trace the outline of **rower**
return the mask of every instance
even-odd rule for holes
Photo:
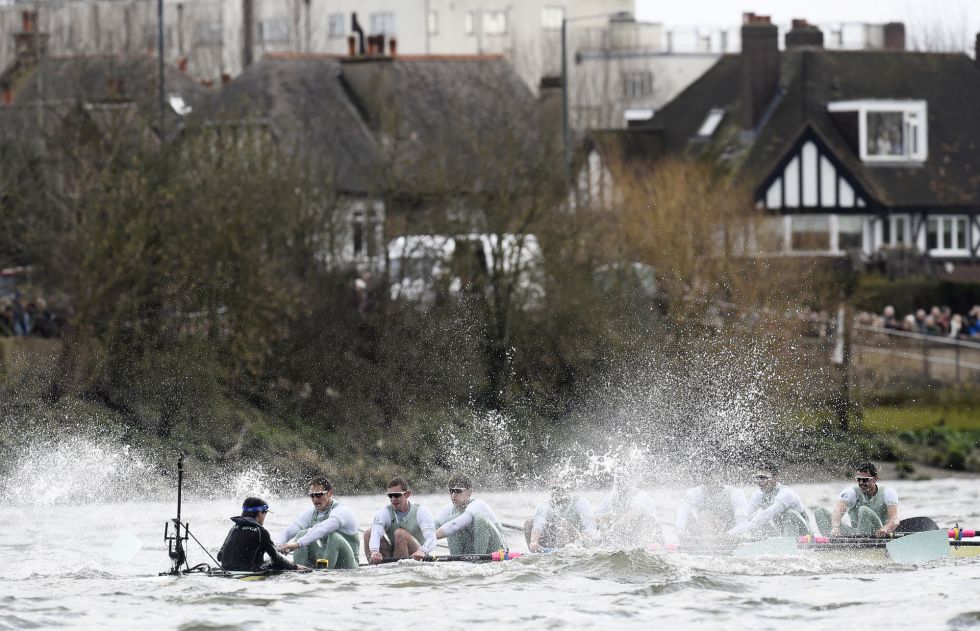
[[[371,530],[364,533],[365,554],[371,564],[382,563],[383,558],[411,558],[420,560],[432,553],[436,545],[436,529],[431,512],[422,505],[409,501],[412,494],[407,480],[401,477],[395,477],[387,484],[387,494],[390,504],[378,511],[374,518]]]
[[[844,489],[840,494],[833,513],[822,507],[814,508],[814,516],[821,533],[828,533],[832,537],[844,535],[856,535],[885,537],[895,531],[899,525],[897,492],[892,488],[876,484],[879,478],[876,465],[867,461],[856,468],[856,485]],[[842,519],[846,512],[851,524],[843,524]]]
[[[450,502],[435,519],[437,539],[447,538],[451,554],[488,554],[508,547],[502,533],[503,529],[494,512],[487,503],[480,499],[473,499],[471,482],[467,476],[457,473],[449,478],[449,492]]]
[[[234,523],[216,557],[225,571],[260,571],[268,569],[291,570],[309,570],[305,566],[294,563],[279,554],[274,545],[270,533],[263,527],[269,507],[265,501],[256,497],[248,497],[243,502],[241,515],[230,518]],[[270,562],[264,563],[264,554],[269,554]]]
[[[359,533],[355,516],[349,508],[333,498],[334,493],[331,482],[325,477],[315,477],[308,482],[308,494],[313,506],[306,510],[277,537],[276,541],[279,551],[284,553],[293,552],[295,562],[313,566],[323,560],[327,560],[327,567],[333,569],[350,569],[358,567]]]
[[[589,545],[597,535],[597,529],[590,504],[585,498],[571,494],[560,479],[550,483],[550,496],[548,501],[537,506],[533,517],[525,522],[524,531],[529,550],[533,552],[540,552],[542,548],[551,548],[562,547],[577,540]]]
[[[796,536],[810,534],[810,528],[806,517],[805,508],[798,494],[790,488],[780,483],[778,469],[773,463],[763,463],[758,466],[753,479],[760,489],[752,495],[749,502],[750,520],[727,531],[729,535],[734,536],[750,532],[762,536]]]
[[[612,545],[633,546],[654,542],[662,539],[662,528],[656,516],[656,506],[653,497],[648,493],[638,488],[638,480],[633,476],[617,476],[610,493],[600,502],[595,511],[597,526],[605,542]]]
[[[702,469],[703,484],[689,489],[681,501],[675,516],[675,531],[679,537],[686,534],[704,536],[727,531],[748,523],[749,507],[745,494],[741,490],[725,484],[721,469],[714,464],[709,464]]]

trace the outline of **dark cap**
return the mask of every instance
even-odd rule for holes
[[[254,497],[249,497],[244,500],[242,507],[242,514],[252,514],[262,512],[269,512],[269,507],[266,501],[260,498]]]

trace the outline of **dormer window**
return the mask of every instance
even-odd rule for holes
[[[861,100],[828,103],[828,111],[843,123],[842,133],[857,131],[856,143],[862,161],[869,163],[893,163],[924,162],[928,156],[927,127],[927,105],[925,101],[875,100]],[[848,123],[856,118],[856,130]]]

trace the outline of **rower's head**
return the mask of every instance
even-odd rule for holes
[[[460,473],[456,473],[450,477],[448,483],[450,498],[453,505],[460,508],[464,507],[469,503],[472,493],[472,486],[468,477]]]
[[[257,497],[248,497],[243,502],[241,515],[244,517],[250,517],[255,519],[260,525],[264,524],[265,517],[269,511],[269,507],[266,501]]]
[[[311,479],[308,483],[308,495],[317,511],[322,511],[329,507],[332,503],[333,491],[331,482],[325,477],[318,476]]]
[[[563,506],[569,504],[572,498],[568,484],[572,480],[564,480],[560,478],[554,478],[549,482],[550,502],[553,506]]]
[[[387,484],[387,495],[393,508],[399,512],[406,512],[410,507],[409,497],[412,495],[408,481],[402,477],[395,477]]]
[[[779,475],[778,467],[774,464],[770,462],[763,462],[757,465],[753,478],[754,481],[762,491],[769,491],[778,485]]]
[[[870,462],[866,462],[856,466],[856,481],[861,491],[866,493],[875,491],[878,478],[877,466]]]

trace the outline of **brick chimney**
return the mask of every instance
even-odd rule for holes
[[[883,28],[884,40],[884,49],[890,51],[906,51],[906,39],[904,23],[900,22],[885,23]]]
[[[37,11],[22,11],[22,31],[14,34],[16,56],[22,67],[35,65],[46,52],[49,35],[38,31]]]
[[[780,64],[780,54],[778,48],[778,28],[772,24],[769,16],[759,16],[752,13],[744,13],[741,31],[742,50],[741,54],[742,76],[741,98],[742,104],[742,124],[744,129],[750,130],[755,128],[776,92],[779,84]]]
[[[792,29],[785,36],[785,49],[792,49],[806,47],[824,48],[824,39],[822,31],[816,26],[810,24],[804,19],[792,19]]]

